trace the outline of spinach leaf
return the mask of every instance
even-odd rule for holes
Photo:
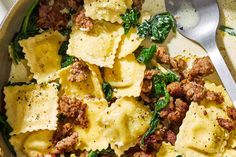
[[[154,55],[157,50],[157,49],[156,45],[153,45],[149,48],[144,48],[138,56],[137,59],[138,61],[146,65],[150,65],[149,64],[152,59]]]
[[[6,120],[7,119],[6,116],[1,113],[0,116],[0,130],[2,134],[2,136],[6,144],[11,152],[15,155],[17,154],[15,152],[12,145],[10,144],[9,139],[11,136],[10,137],[10,132],[12,132],[12,128],[11,127]]]
[[[59,54],[62,56],[61,63],[61,68],[64,68],[72,64],[73,64],[75,57],[67,55],[66,52],[67,51],[69,42],[68,41],[64,41],[61,46],[59,50]]]
[[[220,30],[225,32],[229,34],[229,35],[236,36],[236,30],[230,27],[229,27],[222,25],[219,27]]]
[[[105,82],[102,84],[102,89],[105,95],[105,97],[107,101],[111,101],[112,99],[113,90],[111,85],[109,83]]]
[[[13,60],[16,64],[17,63],[22,59],[24,59],[24,54],[21,47],[18,42],[20,40],[25,39],[31,36],[38,34],[39,30],[40,30],[36,23],[37,19],[36,11],[35,10],[39,2],[39,0],[35,0],[32,5],[29,9],[24,19],[22,27],[20,31],[21,32],[16,33],[10,45],[10,46],[12,49],[12,54]]]
[[[138,20],[140,17],[140,12],[136,9],[127,9],[125,14],[122,14],[121,17],[123,21],[123,27],[126,35],[128,33],[131,27],[136,27],[138,24]]]
[[[162,110],[166,107],[167,107],[170,101],[170,95],[167,90],[166,88],[167,84],[175,81],[179,81],[179,76],[172,72],[167,72],[169,73],[163,73],[156,75],[153,76],[153,88],[157,98],[159,98],[159,99],[154,105],[154,111],[151,119],[150,126],[148,130],[143,136],[141,140],[141,144],[144,145],[145,143],[145,139],[155,132],[159,123],[160,120],[159,113]]]
[[[114,150],[111,149],[110,146],[106,149],[104,149],[100,151],[96,150],[94,151],[90,151],[87,157],[99,157],[107,155],[115,155]]]
[[[61,30],[58,31],[64,36],[69,36],[69,35],[71,32],[72,31],[71,28],[65,28]]]
[[[167,37],[170,31],[176,32],[176,22],[174,18],[169,12],[165,12],[165,13],[158,14],[152,17],[147,21],[147,20],[142,23],[138,28],[138,33],[140,37],[147,38],[151,38],[151,40],[152,40],[159,43],[163,43]]]
[[[99,151],[97,150],[95,151],[90,151],[88,155],[86,156],[89,157],[98,157],[99,153]]]

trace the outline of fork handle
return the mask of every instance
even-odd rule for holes
[[[220,78],[225,88],[233,103],[235,108],[236,108],[236,84],[231,74],[231,73],[228,68],[220,52],[215,41],[214,41],[210,43],[212,44],[202,44],[208,53],[209,56]]]

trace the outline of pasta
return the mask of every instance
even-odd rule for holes
[[[114,149],[114,150],[117,155],[121,155],[122,154],[131,147],[135,146],[138,137],[144,133],[148,128],[150,117],[151,117],[149,109],[147,107],[143,106],[143,104],[137,101],[133,98],[126,97],[124,98],[119,99],[109,108],[108,108],[101,113],[99,121],[100,125],[102,125],[104,129],[104,135],[111,145],[111,148]]]
[[[54,83],[50,84],[44,84],[36,85],[34,84],[18,86],[9,86],[4,88],[5,100],[6,104],[5,109],[6,107],[6,114],[8,118],[7,120],[14,130],[10,134],[13,135],[42,129],[55,130],[57,126],[57,108],[58,104],[57,103],[58,99],[57,94],[58,92],[57,85]]]
[[[91,19],[100,20],[104,20],[109,21],[113,23],[115,22],[122,23],[122,21],[120,15],[124,13],[125,13],[126,9],[131,8],[132,2],[132,0],[108,0],[110,1],[102,0],[98,1],[94,0],[85,0],[84,3],[85,3],[84,7],[86,11],[86,16],[93,18]]]
[[[45,155],[49,154],[52,149],[52,145],[51,140],[53,133],[53,131],[43,130],[39,130],[41,131],[32,132],[28,132],[23,134],[15,135],[11,137],[10,141],[16,151],[17,156],[22,157],[33,157]]]
[[[145,66],[137,62],[134,55],[132,54],[131,54],[127,56],[126,57],[119,60],[117,59],[112,69],[108,68],[105,68],[104,73],[104,77],[105,81],[109,83],[115,88],[114,95],[116,97],[130,96],[134,96],[135,97],[140,95],[141,89],[141,83],[144,77]]]
[[[49,31],[44,33],[19,41],[20,44],[23,48],[24,53],[25,51],[25,58],[27,59],[28,65],[30,68],[30,70],[33,74],[33,78],[37,80],[38,83],[46,82],[50,80],[56,72],[56,71],[60,69],[61,65],[60,66],[61,60],[61,56],[57,55],[62,42],[64,41],[64,37],[57,31]]]
[[[159,152],[157,153],[156,157],[176,157],[177,155],[181,155],[179,154],[175,151],[175,147],[173,146],[169,143],[163,142],[161,147],[160,148]]]
[[[79,133],[79,143],[77,144],[77,148],[79,148],[82,150],[99,150],[106,149],[108,146],[108,142],[102,134],[104,128],[99,125],[98,124],[98,114],[100,114],[108,105],[106,101],[107,100],[101,99],[102,100],[96,99],[84,99],[84,101],[88,106],[87,112],[89,123],[89,127],[85,129],[78,127],[77,126],[73,129]]]
[[[91,64],[93,64],[104,67],[112,67],[114,62],[116,52],[120,41],[123,34],[123,29],[121,25],[113,24],[107,22],[101,21],[94,21],[94,27],[97,29],[94,29],[89,32],[85,32],[80,30],[75,26],[72,28],[72,32],[70,38],[70,43],[67,52],[68,55],[74,56],[83,60]]]
[[[60,78],[61,89],[66,95],[77,96],[83,98],[91,96],[91,97],[102,98],[104,97],[102,91],[100,81],[101,83],[100,73],[97,67],[95,66],[90,65],[90,74],[87,80],[78,83],[76,82],[70,82],[68,79],[70,72],[71,66],[68,67],[63,69],[58,72],[58,74]]]

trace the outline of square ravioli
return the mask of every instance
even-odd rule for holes
[[[103,67],[112,67],[114,63],[115,55],[117,51],[117,49],[121,40],[121,36],[123,35],[124,31],[121,25],[113,24],[108,22],[100,21],[94,21],[94,29],[93,29],[89,32],[85,32],[79,29],[75,26],[72,28],[72,32],[70,37],[69,44],[67,52],[68,55],[74,56],[87,62],[91,64],[94,64]]]
[[[98,0],[100,1],[94,0],[84,0],[84,7],[86,11],[86,16],[90,17],[90,18],[98,20],[102,20],[109,21],[113,23],[115,22],[122,23],[122,19],[121,19],[120,15],[125,13],[125,11],[129,8],[131,8],[133,1],[131,0]]]
[[[57,116],[58,98],[57,94],[58,94],[57,84],[53,83],[49,84],[34,84],[18,86],[8,86],[4,88],[5,99],[6,107],[5,105],[6,111],[7,120],[13,129],[11,135],[23,133],[30,131],[42,130],[43,129],[52,130],[56,130],[57,124]]]
[[[19,41],[20,44],[23,48],[23,52],[25,53],[25,57],[28,62],[28,66],[30,67],[30,70],[33,74],[33,78],[37,80],[38,83],[46,82],[50,80],[54,75],[61,67],[61,57],[58,53],[59,50],[62,43],[65,39],[58,31],[48,31],[38,35]]]

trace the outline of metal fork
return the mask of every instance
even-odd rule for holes
[[[190,39],[198,43],[207,51],[210,58],[215,67],[216,70],[222,82],[232,101],[236,108],[236,84],[222,56],[217,46],[216,41],[216,31],[218,27],[220,17],[219,8],[216,0],[165,0],[167,10],[177,17],[177,22],[178,30],[181,34]]]

